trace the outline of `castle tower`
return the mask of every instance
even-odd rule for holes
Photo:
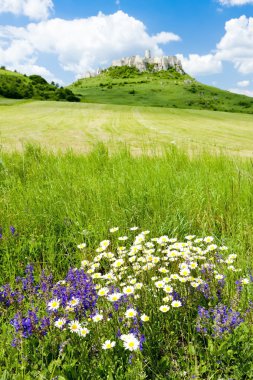
[[[151,52],[148,48],[145,52],[145,58],[147,59],[151,59]]]

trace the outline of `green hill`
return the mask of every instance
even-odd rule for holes
[[[79,101],[78,97],[74,95],[70,89],[61,88],[53,82],[50,85],[45,79],[38,75],[34,75],[28,76],[24,75],[1,68],[0,71],[0,97],[8,98],[13,99],[35,99],[39,100],[74,101],[74,102]]]
[[[121,67],[112,67],[104,71],[96,77],[79,79],[69,87],[73,92],[80,97],[83,102],[92,103],[147,106],[154,106],[171,108],[200,109],[231,112],[253,113],[253,98],[242,95],[235,94],[213,87],[202,84],[186,74],[180,74],[172,68],[166,71],[152,72],[152,68],[147,72],[139,72],[137,69],[127,66]]]

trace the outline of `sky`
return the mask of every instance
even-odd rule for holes
[[[112,60],[133,55],[144,55],[146,49],[150,49],[153,56],[176,55],[181,59],[184,70],[201,82],[235,92],[253,96],[253,0],[91,0],[0,0],[0,66],[23,73],[41,75],[49,81],[54,81],[62,85],[66,85],[83,76],[100,68],[105,68],[111,65]]]

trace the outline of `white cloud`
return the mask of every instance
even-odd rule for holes
[[[64,70],[72,72],[78,76],[82,75],[89,70],[93,70],[102,65],[110,65],[113,59],[115,59],[130,55],[144,53],[145,49],[150,49],[156,55],[161,55],[163,52],[159,45],[180,40],[179,36],[172,33],[162,32],[152,36],[147,31],[144,23],[130,16],[122,11],[119,11],[111,15],[105,15],[100,13],[96,16],[84,19],[65,20],[63,19],[52,19],[36,23],[29,24],[25,27],[12,27],[8,26],[0,27],[0,60],[13,65],[31,63],[36,64],[39,53],[45,53],[54,55]]]
[[[12,13],[16,15],[23,15],[28,17],[31,19],[38,20],[47,19],[49,15],[53,8],[53,4],[52,0],[0,0],[0,13]]]
[[[230,6],[240,6],[249,4],[253,4],[253,0],[218,0],[221,5]]]
[[[250,81],[248,80],[243,80],[245,81],[241,81],[237,82],[237,86],[242,88],[247,87],[250,85]]]
[[[194,76],[197,75],[209,75],[219,73],[222,71],[222,62],[218,59],[217,59],[215,55],[211,54],[203,55],[202,56],[197,54],[190,54],[188,58],[187,58],[180,54],[176,56],[181,60],[184,70],[189,74]]]
[[[251,97],[253,97],[253,90],[244,89],[240,88],[232,88],[227,91],[229,91],[233,93],[244,95]]]
[[[153,42],[156,44],[166,44],[172,41],[180,41],[180,37],[179,36],[174,34],[175,33],[161,32],[156,35],[152,37]]]
[[[216,57],[221,60],[225,61],[229,61],[233,63],[235,68],[241,73],[248,74],[253,72],[253,18],[251,17],[241,16],[241,17],[234,19],[229,20],[225,25],[225,29],[226,33],[218,44],[217,49]]]

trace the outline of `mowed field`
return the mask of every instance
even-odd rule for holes
[[[156,149],[173,144],[191,151],[199,151],[206,150],[217,151],[221,150],[227,153],[250,157],[253,152],[253,115],[212,111],[150,107],[123,106],[119,105],[83,104],[59,102],[21,101],[11,101],[1,100],[0,105],[0,145],[7,151],[21,149],[28,142],[37,143],[55,151],[59,149],[64,151],[71,148],[78,152],[88,152],[98,141],[105,142],[111,148],[117,146],[118,142],[127,144],[134,153],[142,152],[143,148]]]

